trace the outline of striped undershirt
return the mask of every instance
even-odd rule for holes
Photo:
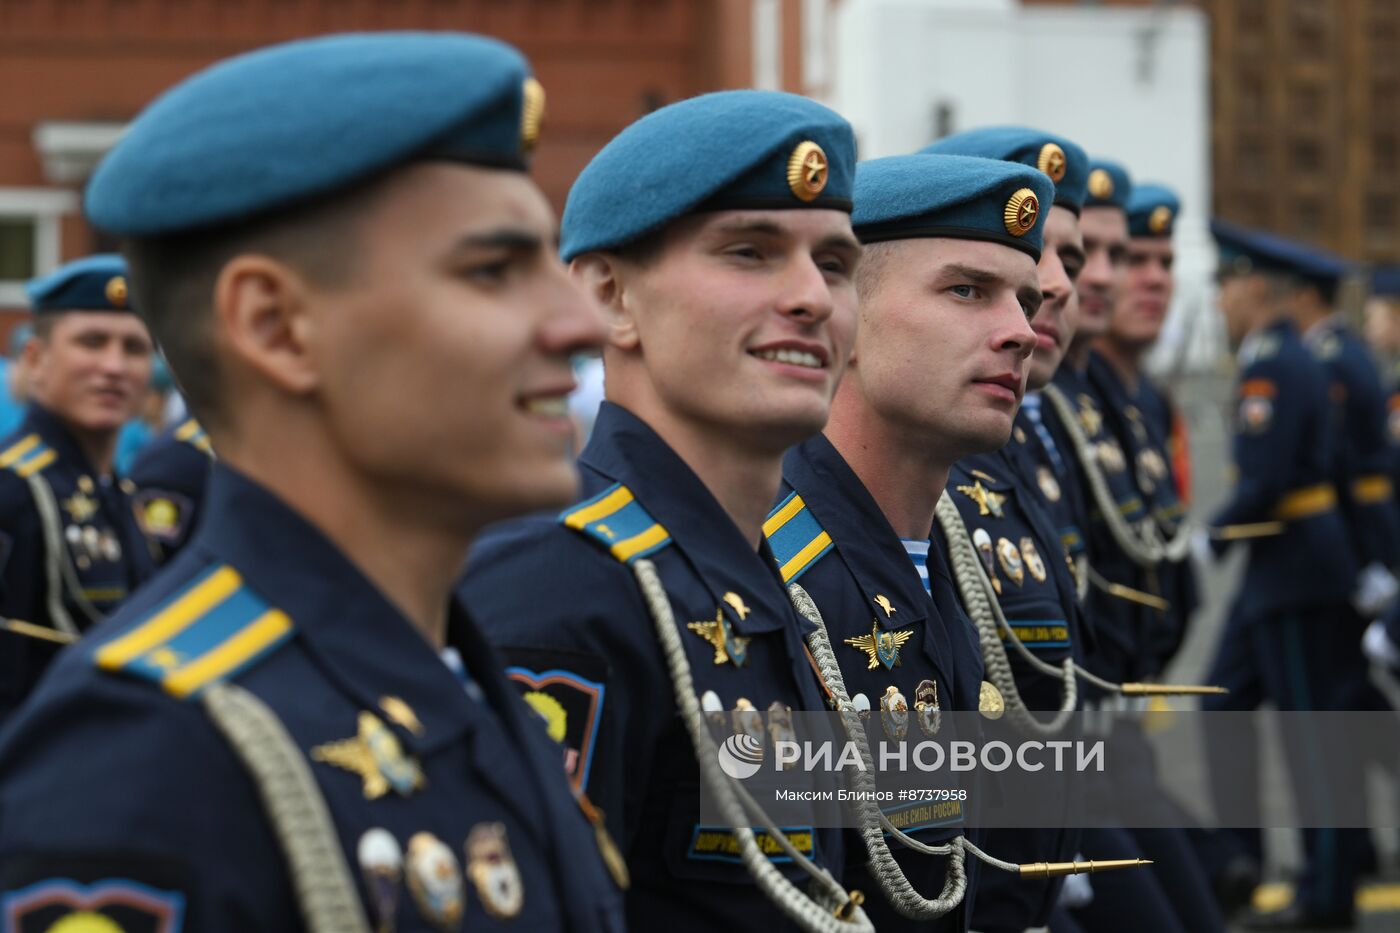
[[[930,546],[929,540],[900,539],[916,570],[927,594],[931,595],[931,584],[927,565]]]

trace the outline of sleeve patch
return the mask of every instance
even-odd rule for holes
[[[1251,395],[1243,397],[1239,406],[1238,419],[1240,428],[1245,432],[1251,434],[1260,434],[1267,430],[1272,422],[1273,414],[1273,403],[1270,397],[1259,395]]]
[[[1267,379],[1250,379],[1241,384],[1239,393],[1242,398],[1258,397],[1273,398],[1277,396],[1277,387],[1273,380]]]
[[[606,665],[594,658],[577,655],[562,655],[507,647],[503,649],[508,661],[505,673],[521,693],[527,705],[544,720],[547,734],[564,748],[565,771],[574,787],[581,791],[588,787],[606,695]]]
[[[50,855],[23,856],[7,860],[4,866],[4,894],[0,898],[0,924],[11,933],[179,933],[189,929],[188,874],[179,864],[119,852],[102,857]]]

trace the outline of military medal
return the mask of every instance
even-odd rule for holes
[[[1018,444],[1025,444],[1027,440],[1027,436],[1024,430],[1019,425],[1014,427],[1013,432],[1013,436]]]
[[[708,721],[713,725],[719,727],[723,727],[725,716],[725,710],[716,693],[712,690],[706,690],[700,699],[701,709]]]
[[[736,706],[731,716],[732,727],[735,734],[748,735],[760,746],[764,744],[765,728],[761,715],[749,699],[740,697],[736,702]]]
[[[103,557],[110,562],[116,562],[120,560],[122,555],[120,544],[114,532],[105,528],[100,534],[99,541]]]
[[[796,737],[791,708],[775,700],[768,709],[768,730],[772,737],[775,749],[778,742],[796,743]],[[782,770],[787,770],[794,766],[794,762],[785,762],[782,766]]]
[[[888,670],[900,664],[899,651],[904,644],[913,634],[913,628],[884,632],[880,630],[878,619],[872,623],[872,631],[870,635],[859,636],[845,639],[844,643],[866,653],[868,657],[868,670],[876,669],[881,664]]]
[[[1021,538],[1020,543],[1021,556],[1027,571],[1036,582],[1043,583],[1047,577],[1047,571],[1044,563],[1032,539],[1028,536]]]
[[[886,618],[888,618],[898,611],[884,594],[878,594],[872,599],[880,609],[884,611]]]
[[[997,540],[997,553],[1002,569],[1010,580],[1018,587],[1022,586],[1024,578],[1023,562],[1015,544],[1007,538],[1003,537]]]
[[[932,737],[939,732],[941,725],[941,713],[936,682],[929,678],[920,682],[915,691],[915,712],[921,731],[925,736]]]
[[[722,598],[724,602],[732,608],[738,616],[741,621],[745,619],[751,610],[745,603],[741,596],[734,592],[730,591],[725,593]]]
[[[906,699],[895,686],[889,686],[880,700],[880,717],[882,726],[887,736],[893,740],[902,740],[908,732],[908,705]]]
[[[1126,458],[1121,448],[1115,440],[1108,439],[1099,442],[1095,447],[1097,458],[1100,464],[1107,470],[1114,473],[1122,472],[1126,466]]]
[[[357,846],[358,861],[377,923],[376,928],[377,933],[393,933],[403,871],[403,854],[398,842],[390,832],[382,828],[371,828],[361,836]]]
[[[409,839],[405,858],[407,886],[420,913],[433,924],[445,931],[456,931],[463,917],[465,897],[464,882],[458,862],[451,849],[431,833],[419,831]]]
[[[713,620],[691,622],[686,626],[714,648],[714,664],[721,665],[732,661],[736,667],[743,667],[747,660],[747,650],[750,639],[744,636],[738,636],[733,633],[732,627],[721,605]]]
[[[385,695],[379,699],[380,707],[389,719],[414,735],[419,736],[424,735],[424,728],[413,709],[403,700],[397,696]]]
[[[1001,585],[995,569],[994,549],[990,535],[985,529],[979,528],[973,531],[972,539],[996,594],[1001,595]]]
[[[1000,691],[989,681],[983,681],[980,688],[979,697],[979,711],[985,718],[993,720],[1001,718],[1005,710],[1005,701]]]
[[[1080,393],[1077,398],[1080,407],[1079,418],[1086,436],[1093,438],[1098,434],[1102,426],[1102,418],[1093,400],[1088,394]]]
[[[81,523],[87,522],[97,511],[98,507],[97,502],[80,489],[62,502],[63,507],[69,514],[74,522]]]
[[[1051,468],[1046,465],[1039,465],[1036,471],[1037,483],[1042,493],[1049,502],[1058,502],[1062,494],[1061,488]]]
[[[517,865],[510,852],[504,823],[480,823],[471,830],[464,847],[467,861],[466,874],[472,881],[487,913],[498,919],[511,919],[518,915],[523,905],[523,882]]]
[[[310,752],[312,759],[352,772],[362,779],[364,797],[369,800],[377,799],[392,790],[401,796],[408,796],[425,785],[425,779],[416,760],[404,754],[398,738],[382,721],[367,711],[361,711],[358,718],[358,731],[356,737],[315,746]]]
[[[851,698],[852,706],[861,720],[869,719],[872,710],[870,702],[865,693],[858,693]]]
[[[990,516],[999,518],[1003,516],[1002,504],[1005,500],[1005,496],[988,490],[983,486],[980,480],[976,480],[972,486],[962,485],[957,486],[956,490],[972,499],[978,506],[978,514],[983,517]]]

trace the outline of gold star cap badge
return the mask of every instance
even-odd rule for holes
[[[1004,211],[1004,221],[1007,231],[1015,237],[1022,237],[1033,229],[1040,213],[1039,202],[1034,192],[1029,188],[1022,188],[1015,192],[1007,202]]]
[[[541,83],[534,77],[529,77],[524,80],[522,91],[521,145],[524,155],[532,154],[541,132],[545,111],[545,91]]]
[[[125,277],[120,275],[112,277],[105,285],[105,295],[107,299],[114,307],[121,308],[126,307],[128,296],[128,287]]]
[[[799,143],[790,156],[787,166],[787,180],[790,188],[796,197],[805,202],[813,201],[822,193],[828,181],[829,167],[827,158],[822,148],[816,142],[808,140]]]
[[[1149,214],[1148,227],[1153,233],[1160,234],[1165,233],[1171,223],[1173,215],[1171,208],[1165,205],[1159,205]]]
[[[1088,191],[1094,197],[1100,199],[1107,199],[1113,196],[1115,188],[1111,174],[1106,169],[1096,168],[1090,174],[1088,180]]]
[[[1057,143],[1047,142],[1042,147],[1038,155],[1036,165],[1038,169],[1050,177],[1052,181],[1058,183],[1064,178],[1067,165],[1064,151]]]

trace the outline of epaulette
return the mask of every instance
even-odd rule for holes
[[[178,440],[189,444],[207,455],[213,455],[213,450],[207,434],[197,420],[190,417],[175,430],[174,437]]]
[[[834,546],[830,536],[820,525],[801,497],[794,491],[770,513],[763,525],[763,531],[780,571],[784,583],[792,582],[813,565]]]
[[[38,433],[32,433],[0,452],[0,469],[9,469],[22,478],[26,478],[39,472],[56,460],[58,454],[42,441]]]
[[[656,552],[671,542],[670,533],[646,511],[627,487],[619,482],[597,496],[560,513],[559,522],[597,541],[619,561],[628,563]]]
[[[183,699],[191,698],[210,685],[231,678],[277,648],[293,632],[291,617],[270,605],[245,585],[237,571],[223,563],[206,570],[151,610],[144,620],[91,649],[94,663],[103,670],[119,672],[155,682],[171,695]]]

